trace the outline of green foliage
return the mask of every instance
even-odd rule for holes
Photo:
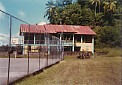
[[[63,25],[64,24],[77,25],[88,25],[89,24],[90,25],[89,21],[90,22],[92,20],[93,20],[92,14],[94,14],[90,11],[88,10],[90,9],[83,8],[81,11],[81,6],[78,4],[71,4],[73,5],[69,5],[63,9],[62,14],[62,18],[61,16],[62,20]]]
[[[121,46],[121,36],[122,38],[120,31],[121,30],[120,27],[114,27],[116,26],[112,27],[106,27],[108,26],[104,27],[97,27],[93,30],[98,34],[94,37],[96,38],[95,41],[96,47],[104,47],[109,46],[107,47],[119,46],[117,47]]]
[[[87,0],[85,1],[79,0],[75,3],[71,3],[74,1],[70,0],[56,0],[55,2],[52,0],[51,0],[46,4],[47,6],[47,10],[45,16],[47,16],[51,24],[60,24],[77,25],[84,25],[101,26],[115,26],[119,24],[116,24],[120,22],[120,15],[121,17],[120,11],[120,7],[121,9],[120,3],[115,0],[110,1],[108,0],[109,1],[92,0]]]
[[[116,9],[116,7],[117,1],[115,0],[111,0],[109,1],[105,1],[103,2],[104,6],[104,12],[110,13],[114,13]]]

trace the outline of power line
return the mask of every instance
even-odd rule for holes
[[[22,20],[6,12],[0,9],[1,12],[14,18],[18,20],[27,24],[29,24],[29,23]]]

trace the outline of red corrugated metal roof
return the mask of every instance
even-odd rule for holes
[[[39,32],[43,33],[47,33],[45,32],[50,33],[65,32],[69,33],[82,34],[92,35],[96,35],[96,33],[92,30],[90,26],[80,26],[66,25],[33,25],[21,24],[20,27],[20,33],[23,32],[27,33],[25,32],[35,33],[41,33]]]
[[[48,33],[52,33],[63,32],[73,32],[74,34],[75,31],[71,25],[44,25],[46,28]]]
[[[83,34],[92,35],[96,35],[96,33],[92,30],[90,26],[74,26],[74,29],[78,32],[75,34]]]
[[[21,24],[20,27],[20,32],[28,33],[26,32],[35,33],[41,33],[39,32],[44,33],[46,32],[44,26],[42,25],[33,25]]]

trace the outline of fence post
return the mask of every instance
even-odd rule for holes
[[[47,33],[46,32],[46,36],[47,44],[47,67],[48,65],[48,59],[49,55],[48,57],[49,51],[48,49],[50,48],[48,47],[49,45],[48,46],[49,42],[48,36],[49,37]]]
[[[27,74],[29,74],[29,60],[30,56],[29,55],[29,50],[32,48],[29,48],[30,38],[30,23],[29,25],[29,29],[28,38],[29,36],[28,41],[28,69]]]
[[[13,52],[13,46],[11,42],[12,39],[12,30],[15,27],[13,26],[14,25],[13,22],[15,18],[16,20],[26,23],[26,24],[29,24],[26,22],[0,9],[0,12],[8,16],[9,18],[7,22],[9,22],[8,29],[9,29],[9,41],[7,41],[7,44],[8,46],[7,47],[9,48],[7,50],[8,53],[7,54],[8,55],[8,58],[7,59],[8,59],[8,61],[7,64],[9,65],[7,66],[7,75],[6,78],[7,78],[7,80],[5,80],[5,82],[8,85],[10,84],[10,70],[11,70],[11,52]],[[23,46],[23,47],[25,47]],[[24,40],[24,39],[23,39]],[[24,41],[23,41],[24,42]]]
[[[62,61],[64,58],[64,47],[63,43],[65,42],[62,41],[61,43],[62,47],[61,52],[62,50]]]
[[[40,44],[38,52],[39,50],[39,71],[40,69],[40,57],[41,45],[41,29],[40,31],[40,35],[39,42]]]
[[[40,48],[41,50],[40,46],[38,52],[39,50],[39,71],[40,69]]]
[[[9,84],[10,71],[10,59],[11,55],[10,57],[11,45],[11,35],[12,23],[12,17],[10,15],[10,33],[9,38],[10,36],[9,41],[9,50],[8,55],[9,55],[8,68],[8,76],[7,81],[7,85]]]

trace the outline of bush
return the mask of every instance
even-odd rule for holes
[[[98,47],[114,47],[112,48],[116,47],[120,47],[121,45],[121,38],[122,36],[120,32],[120,27],[112,27],[108,26],[110,27],[97,27],[93,30],[98,34],[95,36],[95,46]]]

